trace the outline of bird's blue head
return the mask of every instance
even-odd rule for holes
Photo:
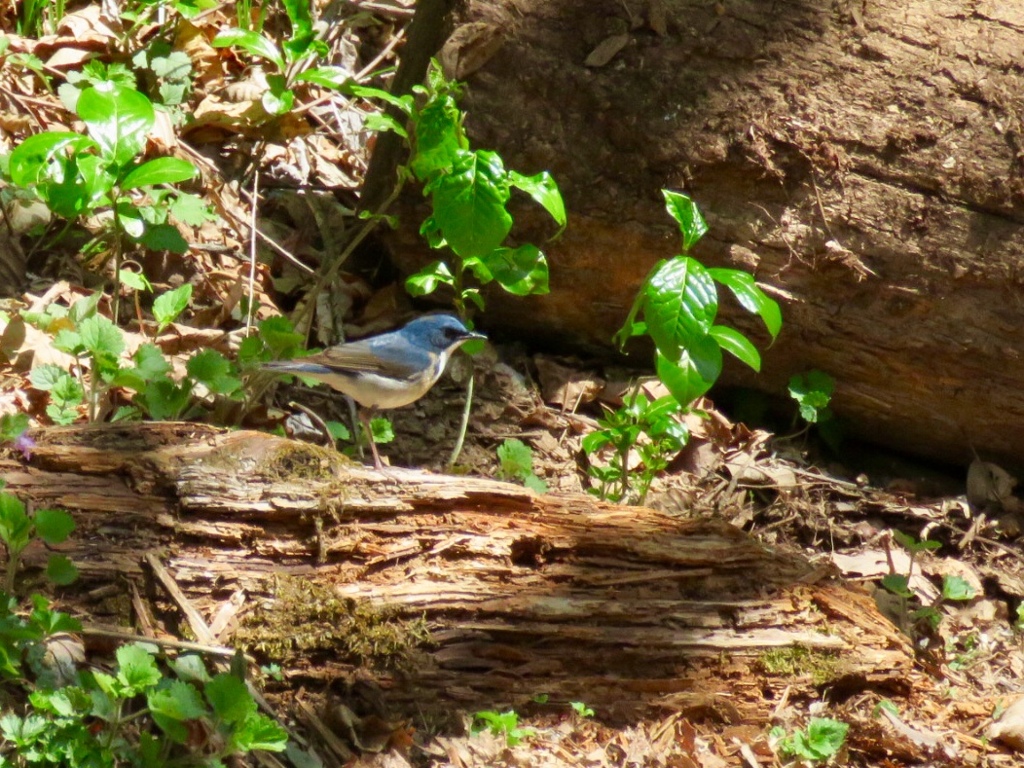
[[[418,346],[430,349],[437,353],[453,350],[463,343],[472,339],[482,339],[487,338],[482,334],[470,331],[465,326],[456,316],[447,314],[437,314],[420,317],[412,321],[402,328],[400,333],[407,341]]]

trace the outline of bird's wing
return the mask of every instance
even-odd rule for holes
[[[366,372],[400,379],[413,378],[422,372],[431,363],[429,353],[393,334],[385,334],[385,336],[351,342],[327,349],[318,354],[302,359],[302,362],[322,365],[339,371]]]

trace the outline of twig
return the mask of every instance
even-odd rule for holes
[[[255,278],[256,264],[257,218],[259,179],[259,172],[257,167],[253,172],[252,193],[250,204],[251,213],[250,217],[249,268],[248,285],[249,299],[246,318],[246,330],[251,329],[255,304]]]
[[[215,643],[216,639],[205,620],[177,584],[174,579],[154,554],[148,552],[144,557],[145,562],[168,593],[185,615],[193,632],[200,641],[211,645]]]

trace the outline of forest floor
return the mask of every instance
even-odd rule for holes
[[[474,733],[477,712],[461,712],[465,732],[433,732],[425,723],[381,721],[376,740],[366,739],[367,722],[326,726],[344,746],[333,749],[323,733],[312,736],[329,765],[578,766],[765,766],[785,763],[779,740],[819,747],[807,724],[823,717],[852,725],[835,763],[862,766],[1019,764],[1009,745],[1024,743],[1024,712],[1013,709],[1024,673],[1024,574],[1018,541],[1024,526],[1012,481],[997,467],[976,462],[967,481],[902,465],[866,464],[862,450],[824,459],[811,432],[785,438],[731,420],[707,400],[686,419],[692,438],[655,480],[638,518],[653,510],[675,517],[723,520],[777,551],[807,560],[872,595],[881,613],[913,643],[917,667],[933,684],[926,690],[862,692],[847,698],[822,685],[817,700],[791,700],[785,677],[809,674],[805,669],[779,669],[779,685],[762,692],[775,711],[769,722],[738,722],[722,711],[652,712],[627,724],[589,709],[585,700],[556,712],[542,703],[516,714],[516,723]],[[311,300],[305,294],[318,270],[361,225],[349,215],[373,142],[361,129],[365,102],[314,89],[299,91],[303,104],[279,116],[258,113],[267,75],[247,65],[246,53],[209,44],[215,32],[234,23],[222,6],[170,22],[114,23],[95,5],[86,5],[38,33],[10,34],[0,75],[0,152],[9,152],[32,133],[83,128],[41,76],[57,86],[91,60],[134,67],[166,94],[181,85],[183,98],[156,123],[144,152],[187,159],[203,173],[189,188],[217,214],[197,223],[173,222],[189,246],[185,254],[139,249],[126,253],[124,264],[146,276],[158,293],[188,283],[193,286],[190,308],[177,320],[156,332],[148,300],[124,294],[133,319],[123,323],[126,356],[152,341],[180,375],[196,350],[214,349],[232,357],[245,337],[247,305],[255,322],[319,301],[311,344],[337,339],[336,317],[358,318],[343,327],[353,337],[388,329],[409,316],[414,306],[401,288],[349,275],[334,278]],[[617,407],[635,373],[566,355],[540,354],[516,344],[495,344],[476,357],[477,391],[459,473],[515,480],[520,472],[503,465],[496,452],[510,438],[528,445],[533,474],[554,494],[585,494],[593,487],[581,443],[607,408]],[[110,291],[110,250],[94,249],[89,260],[77,250],[104,226],[101,214],[78,221],[80,237],[49,248],[36,247],[60,228],[8,178],[2,186],[5,224],[0,234],[0,269],[6,284],[25,287],[4,303],[0,347],[0,415],[28,414],[36,431],[53,425],[52,396],[33,373],[48,365],[72,371],[76,363],[49,332],[21,320],[21,312],[72,306],[99,288]],[[464,385],[448,376],[421,402],[391,414],[396,439],[381,448],[393,465],[443,471],[460,419]],[[366,64],[391,64],[412,7],[367,3],[328,40],[330,63],[347,67],[355,78]],[[281,421],[287,398],[248,403],[243,426],[267,426]],[[345,422],[347,410],[336,395],[289,391],[325,418]],[[296,691],[286,683],[268,681],[266,694],[284,720],[292,718]],[[186,53],[190,74],[177,80],[153,63],[154,51]],[[261,232],[260,263],[250,268],[251,220]],[[117,386],[110,388],[108,414],[130,400]],[[0,11],[0,29],[17,28],[8,8]],[[98,306],[111,316],[113,301],[108,292]],[[493,715],[507,713],[509,702],[494,701]],[[23,446],[8,450],[11,457],[31,455]],[[259,167],[262,183],[253,188],[252,167]],[[465,376],[465,360],[456,365],[455,379]],[[647,385],[652,398],[661,394],[655,381]],[[150,50],[148,64],[131,54]]]

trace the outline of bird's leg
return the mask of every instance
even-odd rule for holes
[[[370,423],[370,415],[366,409],[360,409],[360,420],[365,431],[374,461],[374,467],[378,470],[383,470],[383,464],[381,460],[374,440]]]
[[[364,426],[360,415],[360,408],[352,398],[346,395],[345,400],[348,406],[349,412],[349,424],[352,428],[352,433],[355,437],[354,441],[360,461],[364,458],[365,454],[362,442],[358,437],[358,430]]]

